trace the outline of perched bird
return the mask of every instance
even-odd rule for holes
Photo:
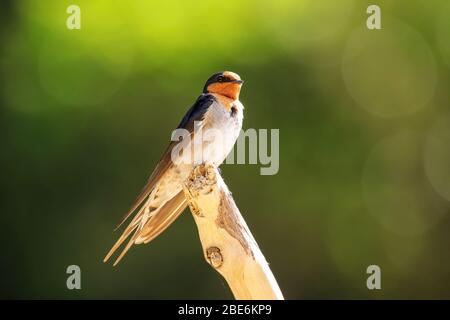
[[[228,71],[213,74],[207,81],[202,93],[183,118],[177,128],[180,131],[188,133],[179,141],[172,141],[167,148],[143,189],[116,229],[118,228],[135,212],[134,217],[104,259],[105,263],[119,247],[127,240],[129,240],[116,260],[114,266],[120,261],[133,244],[148,243],[164,231],[181,213],[187,205],[182,189],[182,185],[191,172],[194,166],[200,162],[209,162],[219,166],[225,159],[234,146],[242,126],[244,105],[238,100],[243,82],[238,74]]]

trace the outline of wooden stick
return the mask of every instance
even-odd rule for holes
[[[265,259],[235,203],[228,189],[216,168],[210,164],[203,164],[196,167],[183,187],[184,192],[197,226],[206,261],[226,279],[236,299],[283,300],[283,295]]]

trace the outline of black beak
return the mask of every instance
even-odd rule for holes
[[[245,82],[242,80],[233,80],[228,82],[235,83],[242,84]]]

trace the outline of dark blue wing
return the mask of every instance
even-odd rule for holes
[[[147,183],[129,210],[122,219],[116,228],[120,227],[127,219],[142,203],[151,192],[155,186],[157,182],[162,176],[172,165],[171,152],[177,141],[172,141],[167,148],[158,164],[149,178]],[[190,132],[194,132],[194,122],[203,120],[205,113],[215,100],[214,96],[210,94],[201,94],[192,107],[187,112],[180,123],[177,128],[184,128]]]
[[[203,118],[205,113],[214,101],[215,97],[210,94],[201,94],[198,98],[194,104],[187,112],[180,123],[177,128],[192,129],[194,121],[201,121]]]

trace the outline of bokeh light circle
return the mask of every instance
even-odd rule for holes
[[[445,213],[445,206],[441,200],[428,185],[423,168],[422,156],[423,136],[409,132],[404,132],[388,138],[380,142],[374,147],[365,164],[362,177],[362,192],[364,201],[368,211],[382,226],[395,234],[412,236],[423,234],[436,224]]]
[[[450,114],[445,115],[437,120],[428,133],[425,144],[424,153],[424,161],[425,171],[429,181],[437,193],[445,199],[450,201]]]
[[[385,15],[381,30],[368,30],[365,25],[354,30],[349,37],[343,56],[342,65],[343,78],[347,89],[358,105],[377,116],[388,118],[406,115],[417,111],[426,106],[434,95],[437,79],[436,62],[430,47],[421,35],[414,29],[408,25],[398,20]]]

